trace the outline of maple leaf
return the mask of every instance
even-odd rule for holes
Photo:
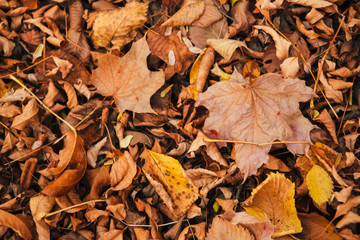
[[[136,29],[142,26],[147,20],[146,15],[148,7],[146,4],[142,3],[134,2],[130,2],[123,8],[100,12],[100,13],[95,20],[93,28],[93,33],[92,38],[96,44],[102,47],[107,47],[111,43],[120,47],[130,42],[136,35]]]
[[[305,82],[298,79],[284,79],[278,74],[271,73],[262,75],[253,83],[244,79],[240,73],[235,70],[230,80],[219,82],[209,87],[207,91],[199,95],[195,106],[205,106],[210,112],[209,116],[205,122],[203,129],[206,135],[220,139],[244,141],[258,144],[261,143],[272,142],[276,140],[285,141],[306,141],[310,142],[309,132],[313,127],[309,120],[303,117],[299,109],[298,102],[307,100],[316,95],[311,88],[305,86]],[[268,155],[271,145],[266,145],[260,146],[253,144],[243,144],[237,143],[235,146],[235,159],[241,172],[246,176],[255,174],[257,169],[264,163],[268,162]],[[288,144],[288,149],[294,153],[305,153],[309,145],[299,144]]]
[[[146,61],[147,57],[150,53],[149,47],[144,37],[135,43],[133,45],[130,51],[123,58],[108,54],[103,55],[98,59],[99,67],[93,71],[93,85],[97,88],[97,92],[105,96],[113,96],[115,100],[117,108],[121,113],[125,110],[130,110],[139,113],[154,112],[150,105],[150,97],[163,85],[165,78],[163,71],[153,72],[148,70]]]

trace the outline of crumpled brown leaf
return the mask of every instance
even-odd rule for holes
[[[207,240],[220,240],[224,239],[245,240],[255,240],[255,238],[253,234],[247,229],[239,225],[232,224],[231,222],[226,220],[219,216],[216,216],[213,220],[210,228],[207,235]]]
[[[199,18],[204,13],[205,9],[205,4],[203,1],[187,0],[177,13],[176,13],[169,19],[161,25],[161,27],[165,27],[172,26],[172,27],[189,25]]]
[[[209,116],[205,122],[203,129],[207,136],[219,139],[243,141],[260,144],[277,140],[284,141],[310,141],[309,133],[313,126],[310,121],[303,117],[298,107],[298,102],[307,100],[316,95],[311,88],[305,86],[304,82],[298,79],[284,79],[278,74],[265,74],[261,76],[253,83],[246,80],[235,70],[230,80],[217,83],[208,88],[206,92],[200,94],[196,102],[196,106],[205,106],[210,112]],[[255,174],[257,170],[263,163],[267,163],[268,159],[267,153],[270,149],[271,145],[260,146],[249,144],[241,144],[239,143],[235,145],[235,159],[241,172],[245,174],[245,178],[249,175]],[[308,146],[307,144],[287,144],[289,150],[295,153],[306,153]]]
[[[20,218],[15,215],[9,213],[3,210],[0,210],[0,225],[9,227],[13,230],[18,233],[20,237],[24,238],[26,240],[30,240],[34,238],[34,237],[31,232],[31,231],[25,223]]]
[[[103,55],[99,59],[99,67],[93,71],[93,83],[97,89],[97,92],[105,96],[113,96],[115,100],[117,108],[121,113],[125,110],[130,110],[139,113],[144,113],[146,112],[155,113],[150,104],[150,97],[163,85],[165,78],[163,71],[153,72],[148,70],[146,60],[150,52],[148,45],[144,37],[133,44],[131,49],[123,58],[108,54]]]

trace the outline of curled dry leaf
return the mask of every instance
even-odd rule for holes
[[[357,214],[351,211],[350,211],[336,224],[336,228],[341,228],[349,224],[354,223],[359,223],[360,221],[360,216]]]
[[[201,105],[206,107],[210,112],[209,116],[206,120],[203,129],[206,135],[219,139],[243,141],[259,144],[277,140],[284,141],[305,141],[310,142],[309,132],[314,127],[307,119],[303,117],[298,107],[298,102],[307,100],[315,95],[312,89],[305,86],[305,82],[298,79],[284,79],[278,74],[266,74],[261,76],[253,83],[243,78],[242,75],[235,70],[230,80],[217,83],[208,88],[206,92],[200,94],[195,105],[197,106]],[[235,159],[241,172],[245,174],[245,177],[256,173],[256,171],[263,163],[267,163],[268,159],[267,153],[270,149],[270,145],[261,146],[250,144],[243,144],[237,143],[235,146]],[[308,146],[307,144],[287,144],[289,150],[295,153],[306,153]]]
[[[73,131],[68,132],[66,137],[67,141],[65,146],[63,150],[61,150],[59,155],[60,161],[58,167],[47,169],[52,175],[56,176],[55,180],[47,185],[41,192],[49,196],[59,197],[63,195],[70,191],[81,179],[86,171],[87,163],[86,153],[84,147],[84,143],[80,136],[76,135]]]
[[[254,235],[250,233],[248,229],[241,227],[243,226],[232,224],[231,222],[224,219],[220,216],[216,216],[213,220],[210,228],[207,235],[207,240],[221,240],[225,239],[244,240],[255,240],[255,239]]]
[[[120,47],[130,42],[136,35],[136,29],[142,26],[147,21],[146,15],[148,7],[147,4],[135,2],[131,2],[126,4],[124,8],[120,8],[112,10],[100,12],[96,18],[93,27],[93,33],[92,37],[95,43],[96,44],[101,47],[108,47],[110,43]]]
[[[183,216],[192,204],[199,196],[198,190],[195,185],[188,180],[185,173],[177,159],[148,150],[145,150],[142,155],[145,160],[145,164],[142,169],[145,175],[153,186],[163,201],[170,209],[175,216]]]
[[[195,26],[206,28],[213,24],[213,23],[218,21],[223,18],[223,16],[215,5],[213,1],[211,0],[204,0],[205,6],[205,10],[204,12],[199,19],[195,21],[190,25]]]
[[[294,197],[295,191],[295,184],[293,183],[283,175],[279,173],[271,173],[264,182],[263,182],[253,190],[251,195],[243,204],[244,209],[250,214],[262,220],[269,219],[275,228],[274,237],[285,236],[283,235],[298,233],[302,231],[301,223],[297,216],[297,212],[295,206],[295,201]]]
[[[12,123],[11,128],[13,128],[19,130],[24,130],[24,128],[29,126],[32,125],[39,125],[38,113],[39,109],[38,110],[37,102],[35,98],[31,98],[31,99],[26,105],[23,110],[21,114],[15,117]]]
[[[209,39],[205,42],[213,48],[222,56],[228,61],[230,60],[234,52],[238,47],[242,47],[247,48],[247,46],[245,42],[229,39]]]
[[[15,215],[9,213],[3,210],[0,210],[0,225],[9,227],[10,228],[14,231],[18,233],[20,237],[21,237],[26,240],[30,240],[34,239],[34,238],[31,231],[21,218],[20,218]]]
[[[31,198],[30,201],[30,209],[32,213],[32,215],[36,220],[40,220],[45,217],[45,215],[51,211],[55,203],[55,198],[53,197],[47,196],[40,194],[36,196]]]
[[[117,156],[116,162],[113,164],[110,173],[110,185],[114,188],[112,189],[118,191],[124,189],[131,185],[132,182],[137,172],[137,166],[135,162],[131,156],[129,152],[125,151],[123,155],[120,153],[122,155]]]
[[[275,43],[276,51],[276,55],[280,60],[284,60],[288,57],[289,51],[291,44],[290,42],[281,36],[272,28],[268,26],[255,25],[254,28],[262,30],[269,34],[273,39]]]
[[[163,27],[167,27],[172,26],[170,27],[181,26],[189,25],[192,23],[196,20],[200,18],[200,16],[204,14],[205,8],[205,4],[203,1],[187,0],[177,13],[176,13],[160,26]]]
[[[154,111],[150,105],[150,97],[163,85],[165,78],[163,71],[153,72],[148,69],[146,60],[150,52],[148,45],[144,37],[133,44],[132,48],[125,56],[121,58],[113,55],[107,54],[102,55],[99,59],[99,67],[93,71],[93,83],[97,89],[97,92],[105,96],[113,96],[115,100],[117,108],[121,113],[125,110],[130,110],[139,113],[143,113],[147,112],[154,113]]]

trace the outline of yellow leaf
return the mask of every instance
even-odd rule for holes
[[[226,81],[230,80],[231,76],[231,74],[229,74],[221,70],[217,63],[215,63],[212,70],[211,69],[211,73],[212,73],[217,76],[220,77],[220,81]]]
[[[98,16],[96,17],[93,28],[93,33],[92,37],[95,43],[96,44],[101,47],[108,47],[111,42],[114,45],[120,46],[120,47],[130,42],[136,35],[136,29],[142,26],[146,22],[147,18],[146,16],[148,7],[146,4],[142,3],[134,2],[130,2],[123,8],[100,12]]]
[[[200,93],[196,90],[196,86],[195,82],[198,75],[198,74],[200,67],[204,54],[203,52],[202,54],[200,54],[194,63],[191,69],[190,74],[190,84],[187,88],[188,92],[192,95],[193,99],[195,99],[196,100],[199,94]]]
[[[306,182],[308,187],[309,193],[314,202],[320,205],[328,201],[330,198],[333,192],[333,183],[331,178],[323,168],[317,165],[314,165],[311,169],[306,176]]]
[[[294,197],[295,191],[295,185],[283,175],[279,173],[271,173],[266,180],[253,190],[251,196],[243,204],[244,209],[250,214],[262,220],[269,219],[273,225],[275,229],[274,235],[271,237],[277,237],[301,232],[302,230],[301,223],[297,216],[297,212],[295,206],[295,201]]]
[[[242,75],[245,79],[246,78],[250,76],[251,80],[251,82],[254,82],[260,75],[260,67],[257,63],[256,61],[248,61],[244,66],[242,71]]]
[[[148,150],[145,150],[141,156],[145,159],[145,163],[142,169],[144,173],[159,195],[164,202],[175,215],[180,216],[184,215],[199,195],[198,190],[195,185],[185,178],[185,173],[177,159]]]

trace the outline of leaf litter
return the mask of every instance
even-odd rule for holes
[[[0,238],[5,239],[180,239],[267,239],[287,238],[310,239],[358,239],[359,177],[359,83],[359,3],[352,1],[314,1],[310,0],[266,1],[187,0],[121,1],[32,1],[0,1],[1,24],[0,31],[0,123],[1,165]]]

